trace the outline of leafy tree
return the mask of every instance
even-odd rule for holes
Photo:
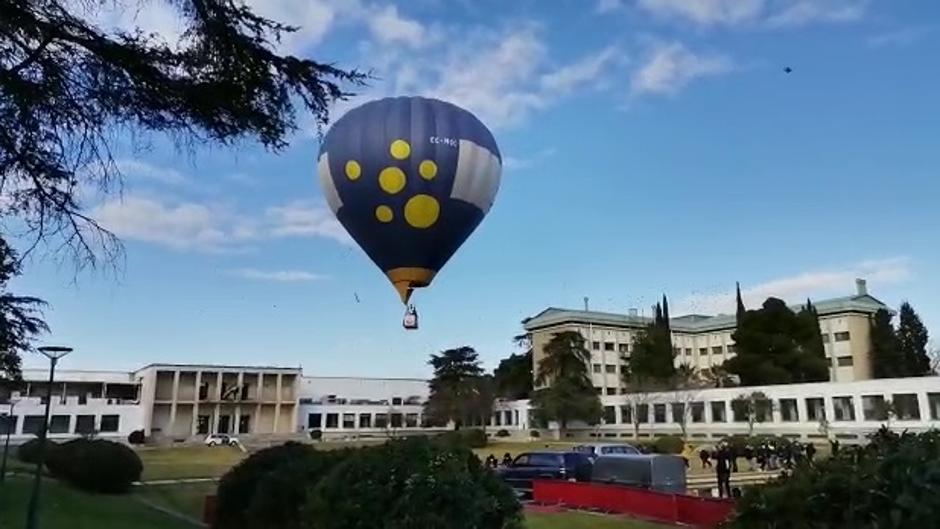
[[[8,282],[20,273],[20,264],[16,253],[1,236],[0,239],[0,387],[14,383],[21,379],[21,354],[32,349],[31,341],[39,335],[50,330],[42,318],[41,308],[46,305],[43,300],[33,297],[14,295],[7,290]]]
[[[742,394],[732,400],[732,410],[739,416],[743,416],[748,424],[748,436],[753,435],[754,423],[762,423],[770,419],[770,415],[773,410],[773,401],[766,396],[763,392],[753,392],[748,394]]]
[[[927,346],[929,339],[927,330],[920,318],[908,302],[904,302],[900,307],[899,314],[899,322],[897,332],[897,343],[900,355],[904,363],[906,376],[921,376],[930,374],[931,370],[930,361],[927,351]]]
[[[532,403],[537,420],[545,424],[551,421],[557,421],[559,425],[559,434],[564,438],[569,422],[579,420],[596,425],[602,414],[602,406],[591,381],[588,369],[590,354],[585,345],[585,340],[580,333],[573,331],[564,331],[553,335],[552,339],[544,347],[544,355],[537,368],[536,383],[540,388],[533,393]]]
[[[481,388],[478,380],[484,373],[477,353],[472,347],[463,346],[446,350],[438,354],[432,354],[429,363],[434,368],[434,374],[429,384],[430,394],[425,404],[425,413],[431,422],[444,425],[452,423],[458,429],[479,410],[479,392]]]
[[[54,248],[69,248],[78,265],[95,264],[100,251],[113,258],[120,249],[116,238],[83,213],[80,189],[113,190],[119,174],[111,154],[115,138],[143,147],[141,131],[165,133],[181,144],[207,141],[228,146],[244,139],[258,140],[269,149],[282,149],[296,126],[298,107],[311,112],[318,124],[326,124],[330,103],[347,95],[342,86],[361,84],[366,78],[360,73],[274,51],[278,41],[296,28],[258,16],[245,3],[229,0],[163,0],[176,11],[185,30],[179,42],[167,43],[161,36],[139,31],[106,31],[94,23],[95,12],[108,2],[53,0],[6,0],[0,3],[0,180],[4,197],[3,217],[16,216],[36,242],[55,240]]]
[[[906,375],[905,363],[898,346],[897,337],[892,322],[892,315],[885,309],[879,309],[873,316],[870,321],[871,358],[873,375],[874,378],[889,378],[902,377]]]
[[[724,367],[730,373],[738,376],[743,386],[825,381],[829,378],[828,371],[829,366],[824,356],[820,356],[814,326],[818,326],[814,311],[805,309],[802,315],[797,315],[780,299],[768,297],[761,309],[748,311],[733,335],[736,346],[736,356],[725,362]]]
[[[668,304],[664,312],[662,305],[658,304],[655,307],[655,316],[654,321],[634,337],[632,351],[629,356],[623,355],[622,359],[627,367],[627,377],[625,381],[629,387],[630,380],[645,379],[654,382],[665,384],[675,376],[676,370],[674,362],[675,353],[672,343],[669,322],[666,316],[668,312]]]
[[[699,399],[700,391],[710,385],[704,377],[688,364],[678,366],[672,380],[669,384],[670,402],[673,408],[673,421],[679,423],[682,433],[682,439],[687,439],[688,422],[691,417],[691,405]],[[676,410],[680,411],[677,415]]]
[[[481,375],[467,380],[467,400],[465,410],[464,424],[481,425],[484,429],[492,415],[496,396],[496,383],[493,375]]]
[[[825,347],[819,322],[818,311],[808,298],[806,304],[798,314],[803,323],[805,335],[803,341],[805,354],[809,361],[819,363],[819,362],[829,364],[826,358]],[[812,366],[804,366],[805,368],[812,369]]]
[[[531,340],[531,335],[524,334],[513,338],[517,345],[525,349],[523,354],[513,354],[501,361],[494,372],[497,393],[499,397],[515,400],[529,398],[533,388],[533,358]]]

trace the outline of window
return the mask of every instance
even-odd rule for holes
[[[830,335],[827,333],[822,333],[822,340],[824,344],[828,344],[830,341]]]
[[[638,404],[636,407],[636,411],[637,417],[635,420],[636,423],[643,424],[649,422],[649,404]]]
[[[850,339],[850,333],[846,331],[847,332],[838,332],[834,333],[834,342],[849,341]]]
[[[603,388],[601,387],[595,387],[595,390],[598,395],[602,395],[603,393]]]
[[[736,352],[736,345],[734,344],[731,344],[727,345],[727,350],[729,354],[735,354]]]
[[[687,418],[685,415],[685,403],[672,403],[671,406],[672,418],[672,422],[679,424],[686,422]]]
[[[609,374],[616,374],[617,370],[617,366],[609,364],[605,366],[605,372]]]
[[[0,416],[0,435],[12,434],[16,432],[16,426],[18,421],[18,417],[14,415],[4,414]]]
[[[892,400],[897,418],[900,420],[920,420],[920,415],[918,399],[916,394],[893,394]]]
[[[604,406],[603,411],[603,424],[616,424],[616,410],[614,406]]]
[[[930,414],[932,420],[936,420],[940,419],[940,394],[936,393],[928,393],[927,397]]]
[[[618,344],[618,351],[621,353],[627,353],[629,350],[629,346],[630,345],[621,343],[622,344]]]
[[[87,393],[82,393],[82,394],[78,396],[78,405],[87,405],[87,397],[88,397]]]
[[[39,435],[42,429],[44,418],[42,415],[28,415],[24,417],[22,428],[22,434],[32,434]]]
[[[799,422],[799,417],[797,399],[779,399],[779,405],[781,416],[781,420],[784,422]]]
[[[600,350],[600,342],[598,341],[593,341],[592,344],[592,349],[595,350]]]
[[[862,397],[863,415],[864,420],[869,421],[886,421],[888,418],[888,409],[883,395],[870,395]]]
[[[702,357],[706,357],[708,353],[708,349],[706,348],[699,348],[699,355]]]
[[[748,406],[745,401],[737,400],[733,400],[731,404],[733,419],[734,422],[748,422],[748,415],[747,410]]]
[[[629,405],[623,405],[620,407],[621,417],[621,422],[625,424],[632,424],[633,420],[632,407]]]
[[[696,423],[702,423],[705,421],[704,410],[704,402],[691,402],[690,405],[691,422]]]
[[[685,356],[690,357],[692,356],[693,352],[692,348],[685,348]]]
[[[604,350],[607,351],[614,351],[615,349],[615,344],[612,342],[605,342],[604,345]]]
[[[119,415],[102,415],[101,419],[100,432],[118,432],[120,424]]]
[[[654,404],[654,422],[659,423],[666,423],[666,404]]]
[[[367,413],[360,413],[359,416],[359,429],[366,429],[371,428],[372,418],[371,414]]]
[[[843,367],[848,367],[853,366],[853,358],[854,357],[850,356],[837,357],[837,362],[838,366]]]
[[[834,419],[837,421],[855,421],[855,414],[854,405],[852,397],[843,396],[839,397],[833,397]]]
[[[807,412],[807,419],[810,421],[819,421],[826,418],[825,407],[823,398],[807,398],[805,400]]]
[[[504,424],[508,426],[513,424],[513,417],[511,411],[505,411],[504,414]]]
[[[390,422],[391,428],[401,428],[403,424],[403,417],[401,413],[391,413],[390,416]]]
[[[502,414],[499,412],[495,412],[494,415],[494,426],[501,426],[502,424]]]
[[[75,429],[75,433],[80,434],[90,434],[94,432],[95,428],[95,415],[76,415]]]
[[[717,355],[722,354],[723,350],[722,346],[713,346],[712,349],[712,354]]]
[[[379,428],[383,429],[388,427],[388,415],[385,413],[376,413],[374,421],[375,421],[375,428]]]
[[[601,364],[594,363],[592,367],[593,367],[593,372],[596,373],[600,373],[602,372],[602,368]]]
[[[392,405],[397,406],[398,406],[402,405],[403,399],[400,397],[393,397],[392,400]]]
[[[308,429],[320,429],[322,425],[322,414],[318,413],[309,413],[308,416],[307,425]]]
[[[627,373],[628,371],[628,366],[626,365],[621,365],[620,368],[620,373],[623,374]]]
[[[50,420],[49,433],[56,434],[65,434],[70,432],[70,427],[71,417],[68,415],[53,415]]]
[[[405,416],[405,427],[410,428],[414,428],[418,427],[418,413],[407,413]]]
[[[326,413],[326,423],[325,428],[338,428],[338,420],[339,418],[337,413]]]
[[[712,402],[710,403],[712,418],[712,422],[727,422],[726,403],[723,401],[716,402]]]
[[[342,417],[342,424],[344,429],[355,429],[355,413],[344,413]]]
[[[617,393],[617,388],[612,387],[608,387],[607,389],[606,387],[606,395],[616,395]]]

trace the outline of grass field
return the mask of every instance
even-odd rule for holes
[[[77,491],[52,480],[45,479],[41,495],[40,526],[44,529],[128,529],[192,529],[191,524],[153,509],[125,496],[94,495]],[[24,526],[28,499],[31,489],[31,481],[22,477],[7,478],[0,494],[0,528],[16,528]]]
[[[222,446],[213,447],[197,446],[179,446],[170,448],[159,448],[138,450],[138,454],[143,462],[143,470],[142,481],[153,480],[209,477],[219,477],[247,455],[237,448]]]

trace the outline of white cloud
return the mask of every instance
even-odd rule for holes
[[[329,279],[329,277],[324,275],[298,270],[262,270],[251,268],[242,268],[240,269],[229,270],[229,274],[233,276],[252,280],[288,283],[311,282]]]
[[[647,94],[660,95],[670,95],[678,92],[692,81],[698,78],[723,74],[733,69],[733,63],[728,57],[715,53],[694,53],[679,42],[657,44],[651,51],[646,61],[635,71],[631,80],[631,93],[635,96]]]
[[[546,93],[564,95],[576,88],[593,82],[599,78],[604,70],[615,60],[620,56],[619,51],[616,47],[610,46],[585,57],[580,60],[543,75],[541,79],[541,84]]]
[[[910,45],[924,38],[932,29],[928,27],[908,27],[871,36],[868,40],[868,44],[874,48],[879,48],[893,46],[905,46]]]
[[[133,196],[107,201],[92,210],[90,215],[121,238],[146,242],[180,250],[209,252],[242,251],[249,249],[252,244],[268,240],[292,237],[305,238],[326,238],[349,246],[352,240],[326,206],[297,202],[268,208],[260,218],[219,205],[188,202],[171,203],[148,197]]]
[[[798,0],[789,4],[776,13],[770,15],[766,20],[768,26],[775,27],[798,26],[816,22],[840,23],[856,21],[863,17],[867,8],[868,0]]]
[[[600,14],[607,14],[619,10],[623,7],[623,0],[598,0],[595,9],[595,13]]]
[[[555,155],[556,150],[552,148],[547,148],[539,151],[532,155],[524,157],[503,156],[503,167],[507,170],[511,171],[516,170],[524,170],[538,165]]]
[[[401,42],[415,48],[420,47],[429,42],[430,35],[423,25],[415,20],[403,17],[399,14],[396,6],[389,5],[374,12],[368,19],[369,28],[375,38],[380,42],[384,43]]]
[[[781,298],[789,303],[799,303],[809,298],[838,295],[847,295],[855,293],[854,280],[858,278],[868,279],[869,284],[875,286],[900,283],[911,277],[910,262],[907,257],[895,257],[885,259],[866,261],[839,268],[812,271],[792,276],[774,279],[752,286],[742,288],[742,297],[747,307],[758,307],[769,296]],[[681,312],[708,314],[723,313],[732,313],[735,309],[735,291],[730,290],[714,294],[695,294],[680,301],[678,306]]]
[[[140,160],[124,159],[115,160],[116,167],[124,176],[132,179],[137,178],[154,181],[165,184],[176,185],[184,184],[187,179],[182,173],[172,168],[160,167]]]
[[[681,19],[705,26],[714,25],[735,25],[756,20],[761,14],[765,6],[765,0],[637,0],[637,7],[658,17],[671,19],[676,18]]]

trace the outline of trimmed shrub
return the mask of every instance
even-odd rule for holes
[[[277,471],[282,467],[289,467],[297,461],[304,460],[315,450],[307,445],[294,442],[289,442],[284,444],[261,450],[251,455],[227,472],[221,479],[217,492],[216,515],[213,527],[228,529],[248,529],[254,527],[248,520],[248,511],[259,485],[268,473]]]
[[[310,430],[309,432],[309,436],[311,440],[321,440],[323,436],[323,434],[322,430],[316,429],[314,430]]]
[[[130,489],[133,482],[140,479],[143,467],[139,456],[131,449],[123,444],[101,439],[88,439],[80,438],[64,443],[52,452],[52,457],[47,459],[46,466],[53,475],[79,489],[91,492],[114,494],[126,493]]]
[[[760,487],[746,489],[736,508],[736,516],[725,526],[732,529],[856,528],[877,529],[936,527],[940,514],[940,503],[936,500],[940,490],[940,432],[935,430],[921,434],[880,432],[866,447],[845,447],[837,456],[797,467],[790,476]]]
[[[145,443],[145,435],[144,430],[135,430],[130,433],[128,437],[128,443],[136,445],[140,445]]]
[[[654,452],[662,454],[678,454],[682,453],[685,443],[683,439],[679,436],[670,435],[656,439],[654,442]]]
[[[38,438],[34,438],[20,445],[17,450],[17,457],[20,461],[31,464],[35,464],[39,462],[39,454],[41,442]],[[49,440],[46,440],[46,459],[47,461],[59,445]]]
[[[496,432],[495,436],[498,437],[505,438],[503,437],[508,437],[510,436],[510,432],[504,429],[501,429]]]
[[[536,430],[531,430],[529,433],[530,437],[535,438],[540,438],[540,431]]]
[[[518,529],[522,527],[521,506],[512,491],[491,471],[485,468],[468,447],[450,445],[419,437],[389,442],[381,446],[360,450],[334,468],[311,492],[304,510],[306,527],[320,529],[482,529]]]
[[[464,429],[450,431],[440,435],[436,438],[447,446],[473,448],[483,448],[487,446],[487,438],[485,433],[482,429],[472,428]]]

